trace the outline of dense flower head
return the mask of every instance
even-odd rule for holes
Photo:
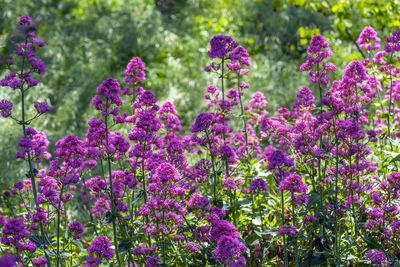
[[[249,73],[249,69],[244,69],[242,66],[244,65],[249,66],[251,65],[248,53],[246,49],[240,46],[239,45],[228,57],[229,61],[226,63],[228,71],[233,71],[239,74],[243,74],[248,75]]]
[[[44,102],[40,102],[36,101],[34,102],[34,106],[36,110],[39,114],[43,114],[47,112],[50,108],[48,104]]]
[[[179,131],[183,128],[182,127],[181,123],[178,117],[176,116],[177,112],[173,103],[168,101],[163,104],[158,112],[160,121],[162,121],[167,129],[168,130],[175,131]]]
[[[267,169],[271,170],[284,165],[290,167],[294,165],[293,161],[289,159],[285,153],[280,150],[274,150],[267,158],[268,162]]]
[[[194,193],[191,199],[187,201],[186,202],[186,203],[189,207],[194,208],[204,209],[210,204],[210,200],[208,198],[197,193]]]
[[[32,20],[31,20],[30,16],[21,16],[18,22],[19,25],[25,25],[23,24],[30,25],[32,24]]]
[[[306,222],[314,223],[317,219],[316,217],[310,215],[306,215],[303,217],[303,221]]]
[[[268,187],[264,179],[260,178],[257,178],[251,181],[249,190],[252,192],[260,192],[267,191],[268,189]]]
[[[206,130],[213,124],[214,120],[214,114],[212,113],[200,113],[196,118],[195,122],[192,125],[190,129],[193,132],[200,132]]]
[[[233,60],[237,60],[242,64],[249,66],[251,65],[250,62],[249,55],[246,49],[240,46],[239,46],[229,55],[229,59]]]
[[[315,98],[313,95],[311,90],[307,87],[301,87],[299,90],[299,91],[296,96],[297,96],[298,100],[295,100],[293,106],[296,108],[300,106],[300,105],[303,107],[314,107],[314,104]]]
[[[79,222],[73,222],[68,225],[68,227],[69,231],[73,233],[73,238],[76,239],[80,239],[82,236],[83,231],[84,233],[84,226]]]
[[[328,48],[329,47],[329,43],[325,40],[323,36],[319,35],[317,35],[313,37],[310,43],[310,45],[307,49],[307,51],[311,54],[315,54],[319,52],[324,49]]]
[[[30,58],[29,61],[34,71],[41,75],[44,74],[46,67],[41,59],[35,58]]]
[[[174,167],[171,164],[167,163],[162,163],[156,170],[156,172],[153,178],[155,180],[164,183],[170,181],[178,181],[182,178],[181,177]]]
[[[332,52],[329,47],[329,43],[320,35],[317,35],[313,37],[307,50],[310,55],[307,58],[306,62],[301,65],[300,68],[301,71],[309,71],[310,79],[311,83],[320,83],[323,85],[328,85],[330,78],[327,74],[327,71],[332,71],[336,70],[336,66],[332,63],[323,62],[323,60],[331,56]],[[316,70],[310,70],[316,65],[318,66],[322,61],[322,65]]]
[[[48,262],[46,258],[44,257],[40,257],[32,259],[33,266],[36,267],[46,267]]]
[[[157,105],[155,105],[157,101],[157,100],[154,95],[151,91],[144,91],[138,98],[136,102],[132,105],[132,108],[149,108],[155,106]]]
[[[282,227],[278,229],[278,234],[281,235],[295,235],[297,231],[297,228],[294,226],[287,226],[289,227],[282,226]]]
[[[368,259],[376,266],[387,266],[391,264],[392,263],[388,262],[386,257],[384,253],[376,249],[372,249],[374,250],[369,250],[366,255],[367,255]]]
[[[82,163],[84,154],[85,152],[83,148],[83,141],[79,140],[77,136],[73,135],[67,135],[64,139],[58,140],[56,143],[56,147],[55,153],[58,157],[63,158],[64,158],[64,162],[69,166],[75,168],[79,167]]]
[[[122,105],[122,101],[120,97],[121,91],[120,86],[117,80],[110,77],[103,81],[101,85],[97,89],[97,95],[93,98],[91,102],[92,102],[96,110],[102,111],[102,116],[107,117],[110,113],[115,116],[120,112],[118,107]],[[112,110],[110,110],[113,103],[117,106]]]
[[[188,243],[187,241],[186,247],[189,251],[193,253],[197,253],[200,249],[199,245],[198,245],[194,242],[189,241]]]
[[[385,44],[385,52],[389,53],[393,53],[399,51],[400,51],[400,31],[393,31],[391,36],[385,38],[385,42],[388,44]]]
[[[145,71],[144,73],[145,68],[143,63],[141,59],[138,57],[133,57],[128,64],[126,69],[125,74],[124,82],[127,83],[144,82],[145,80]]]
[[[249,102],[250,106],[252,110],[256,109],[260,110],[267,106],[268,102],[265,97],[265,95],[261,92],[255,92],[252,96],[250,101]]]
[[[233,238],[235,237],[229,236],[224,235],[219,238],[218,243],[216,248],[213,252],[216,260],[231,267],[238,266],[246,266],[246,258],[240,255],[245,252],[247,248],[244,243],[240,242],[238,238]]]
[[[41,131],[38,131],[32,128],[28,127],[26,131],[27,138],[22,137],[18,144],[19,150],[14,156],[20,159],[25,160],[28,152],[34,162],[39,163],[42,161],[42,158],[46,159],[50,159],[51,154],[46,151],[49,144],[49,142],[45,133]]]
[[[89,253],[91,254],[87,257],[92,256],[94,256],[94,254],[96,258],[100,258],[100,263],[102,258],[103,258],[107,260],[113,259],[112,258],[114,254],[114,250],[111,248],[111,244],[109,240],[106,236],[98,236],[93,240],[91,244],[88,248]]]
[[[365,49],[369,51],[374,50],[380,49],[380,43],[381,39],[377,36],[377,33],[372,26],[366,26],[362,31],[360,34],[359,38],[357,39],[356,43],[359,44],[361,49]]]
[[[2,236],[0,240],[3,244],[7,246],[11,244],[16,244],[23,239],[29,235],[29,231],[26,230],[26,226],[24,224],[24,220],[23,218],[15,219],[17,218],[12,218],[7,221],[2,230]]]
[[[0,257],[0,266],[5,267],[15,267],[16,265],[16,258],[13,256],[11,256],[10,252],[8,252],[6,253]]]
[[[211,59],[218,58],[222,59],[226,57],[227,56],[229,52],[233,51],[238,45],[239,44],[235,41],[234,41],[232,37],[228,36],[218,35],[220,36],[214,36],[210,41],[211,50],[208,51],[208,55]]]
[[[238,232],[236,227],[228,221],[224,220],[217,220],[212,222],[212,226],[211,233],[210,231],[211,236],[210,238],[212,242],[216,242],[223,236],[230,236],[233,238],[239,238],[240,236],[239,232]]]
[[[7,100],[4,99],[0,101],[0,113],[2,117],[6,118],[12,115],[12,111],[13,103]]]
[[[302,193],[307,192],[308,188],[308,187],[303,181],[301,177],[297,174],[292,174],[288,176],[279,183],[278,190],[282,191],[283,190],[288,190],[292,193]]]
[[[349,83],[354,84],[354,81],[358,83],[360,83],[368,79],[365,69],[363,65],[360,61],[356,60],[355,60],[351,62],[346,66],[343,76],[343,81],[348,81]]]

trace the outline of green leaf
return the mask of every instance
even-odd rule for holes
[[[115,215],[110,212],[107,212],[105,217],[102,222],[103,224],[103,225],[112,223],[115,219]]]
[[[390,163],[397,161],[400,161],[400,154],[399,154],[391,160]]]
[[[138,193],[140,194],[137,194],[132,202],[132,204],[133,204],[140,200],[145,194],[145,193],[146,192],[142,191],[140,192]]]
[[[315,193],[311,193],[309,197],[308,203],[307,205],[307,209],[311,208],[312,207],[317,203],[319,202],[321,198],[319,194]]]
[[[74,239],[71,243],[81,249],[84,249],[82,244],[80,240],[75,239],[75,241]]]
[[[125,251],[128,251],[131,246],[132,242],[133,241],[124,241],[126,242],[121,242],[118,246],[118,251],[121,253]]]
[[[55,249],[51,250],[45,249],[44,251],[46,255],[50,256],[54,256],[57,255],[56,250]]]
[[[245,238],[245,243],[248,247],[249,246],[253,245],[254,241],[258,240],[260,238],[257,234],[253,232],[254,233],[252,233],[248,236]]]
[[[72,256],[72,254],[71,253],[63,252],[60,254],[60,258],[64,258]]]
[[[49,245],[50,245],[50,243],[48,239],[44,236],[35,235],[32,235],[28,236],[28,239],[32,241],[36,246],[40,248],[41,247],[45,247]]]

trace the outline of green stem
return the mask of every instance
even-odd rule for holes
[[[298,250],[298,245],[297,234],[296,232],[295,241],[295,257],[296,267],[299,267],[299,263]],[[295,228],[295,205],[293,200],[292,202],[292,214],[293,212],[292,217],[293,225]]]
[[[116,212],[115,207],[113,189],[112,175],[111,160],[111,155],[107,152],[108,171],[109,173],[110,193],[111,199],[112,217],[116,216]],[[116,225],[115,220],[116,222],[116,218],[113,218],[112,222],[114,239],[116,255],[119,267],[120,266],[122,266],[120,256],[119,257],[118,245],[117,234]],[[107,147],[109,145],[108,130],[108,118],[107,116],[104,118],[106,130],[106,143]]]
[[[239,91],[239,97],[241,110],[241,114],[243,122],[244,131],[245,139],[246,151],[246,155],[248,155],[249,154],[248,149],[248,140],[247,125],[247,121],[244,114],[244,109],[240,92],[240,88]],[[239,85],[239,81],[240,75],[238,72],[238,83]]]
[[[58,267],[60,264],[60,247],[59,249],[60,241],[60,212],[61,208],[62,196],[64,188],[64,184],[63,186],[62,184],[59,196],[59,201],[57,209],[57,259],[56,266]]]
[[[211,157],[212,168],[213,170],[214,175],[213,190],[214,200],[214,204],[216,204],[217,200],[216,192],[217,180],[217,175],[215,167],[215,161],[214,156],[211,150],[211,142],[207,130],[205,130],[205,132],[207,139],[207,143],[209,146],[209,150]]]
[[[335,265],[339,267],[339,261],[338,254],[339,256],[338,249],[338,245],[339,239],[338,241],[339,224],[337,218],[338,195],[338,170],[339,158],[338,151],[339,153],[338,144],[338,138],[336,128],[336,123],[335,119],[333,119],[333,123],[335,138],[336,153],[335,156],[335,197],[334,207],[335,217],[335,238],[334,251]]]
[[[284,266],[287,267],[288,265],[288,259],[287,248],[286,239],[285,235],[283,235],[284,249]],[[281,213],[282,218],[282,222],[281,224],[283,228],[285,223],[284,208],[284,194],[282,189],[281,194],[281,203],[282,215]]]

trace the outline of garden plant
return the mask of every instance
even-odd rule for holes
[[[211,38],[208,52],[209,64],[198,70],[215,77],[216,84],[204,85],[206,105],[188,130],[183,128],[173,102],[159,103],[151,91],[146,90],[146,62],[134,56],[127,65],[123,81],[108,77],[95,88],[86,88],[97,116],[87,121],[86,136],[68,135],[56,142],[54,151],[48,152],[49,143],[44,129],[35,129],[35,123],[52,108],[44,102],[30,101],[40,94],[40,80],[47,68],[39,56],[46,45],[37,35],[35,24],[28,15],[18,19],[18,29],[9,37],[14,43],[14,54],[4,55],[8,72],[0,80],[1,88],[19,96],[17,105],[6,99],[0,101],[0,115],[20,125],[19,141],[15,146],[15,160],[23,161],[26,177],[20,177],[11,189],[1,189],[0,212],[0,266],[269,266],[400,266],[400,149],[400,78],[400,30],[381,40],[371,26],[365,27],[356,41],[359,50],[363,51],[364,59],[349,61],[338,81],[330,78],[337,67],[328,60],[333,54],[324,36],[316,35],[311,39],[306,60],[299,68],[310,80],[310,84],[299,84],[297,97],[292,106],[269,111],[267,99],[262,92],[255,92],[249,100],[243,96],[250,85],[246,80],[251,68],[250,53],[230,36],[218,35]],[[74,201],[87,210],[85,218],[74,214]],[[36,167],[42,162],[48,164],[46,169]]]

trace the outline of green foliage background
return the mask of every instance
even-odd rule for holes
[[[400,27],[398,18],[400,7],[399,0],[335,1],[275,0],[76,0],[0,0],[0,54],[8,54],[13,51],[8,36],[15,31],[18,17],[29,14],[39,26],[39,37],[45,40],[46,46],[40,53],[47,67],[45,75],[40,78],[41,84],[29,93],[28,103],[32,109],[34,100],[47,101],[52,108],[50,113],[36,121],[32,127],[46,132],[51,143],[50,152],[54,151],[54,142],[68,134],[76,134],[82,139],[87,129],[86,121],[96,115],[90,103],[97,87],[104,79],[111,76],[121,81],[126,65],[133,56],[140,56],[145,63],[147,78],[145,89],[152,91],[161,102],[168,100],[174,101],[185,130],[193,122],[195,117],[203,108],[202,96],[206,86],[215,82],[202,70],[207,64],[208,41],[216,34],[230,35],[249,51],[252,60],[251,73],[248,80],[251,84],[251,89],[245,93],[248,100],[254,91],[263,91],[269,102],[268,109],[272,114],[280,106],[289,106],[300,87],[309,85],[307,74],[299,72],[299,65],[305,60],[308,41],[314,34],[322,34],[327,37],[333,47],[335,62],[341,71],[345,60],[361,57],[351,39],[356,37],[365,25],[372,25],[382,35]],[[23,164],[15,161],[13,157],[21,129],[10,120],[1,119],[0,124],[0,186],[21,179],[26,171]],[[6,88],[1,88],[0,97],[10,99],[18,106],[17,94]],[[5,73],[2,67],[0,73],[3,77]]]

